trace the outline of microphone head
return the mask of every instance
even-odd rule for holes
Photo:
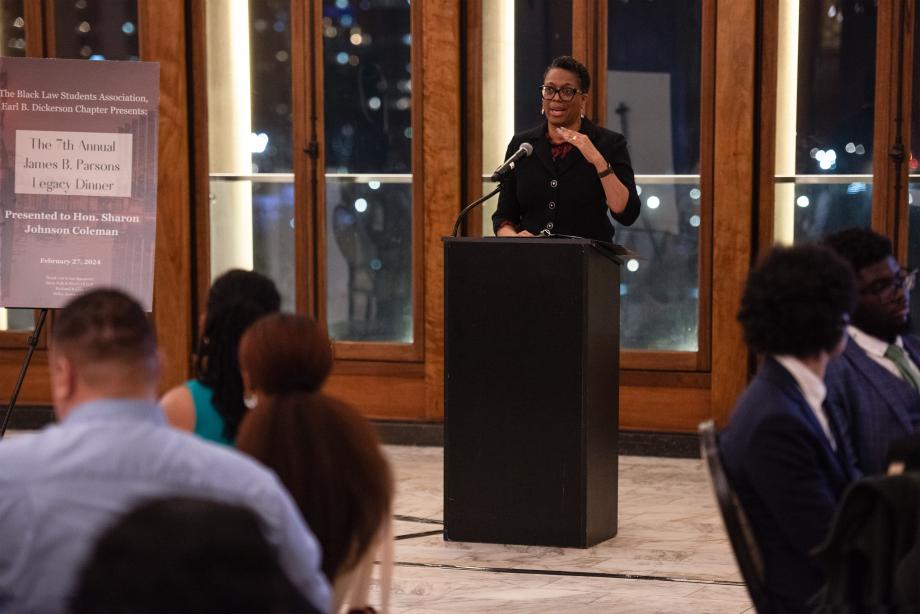
[[[523,142],[520,146],[520,149],[524,151],[526,155],[526,156],[530,156],[533,152],[533,147],[531,143],[527,142]]]

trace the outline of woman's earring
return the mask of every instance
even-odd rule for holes
[[[541,108],[541,115],[545,115],[545,109]]]
[[[243,400],[244,405],[247,409],[251,410],[255,409],[258,405],[258,397],[255,393],[245,394]]]

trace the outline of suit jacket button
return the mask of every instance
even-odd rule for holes
[[[557,204],[553,201],[550,201],[548,204],[549,209],[551,210],[555,209],[556,205]]]
[[[556,188],[558,184],[558,182],[555,178],[550,181],[550,185],[552,188]]]
[[[546,224],[546,228],[551,231],[554,225],[553,222],[549,222]]]

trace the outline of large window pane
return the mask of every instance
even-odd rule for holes
[[[210,184],[211,233],[224,244],[217,246],[212,245],[212,264],[215,260],[214,253],[226,254],[228,245],[241,243],[245,240],[252,250],[247,254],[248,260],[237,264],[225,261],[223,268],[212,267],[212,278],[235,266],[251,269],[263,273],[274,280],[282,297],[282,310],[292,312],[296,309],[294,289],[295,277],[294,266],[294,190],[292,174],[253,174],[250,179],[241,180],[233,176],[213,173]],[[236,239],[223,233],[225,228],[230,232],[238,232]],[[249,208],[244,211],[240,208],[248,202]],[[232,211],[237,217],[228,216]]]
[[[0,5],[0,57],[25,57],[25,28],[23,0],[1,0]],[[33,311],[28,309],[6,309],[0,308],[0,331],[13,330],[31,330],[34,326]],[[0,249],[0,257],[4,257],[1,246]]]
[[[212,279],[231,268],[253,269],[274,279],[282,296],[282,309],[293,312],[295,306],[294,243],[294,181],[292,155],[292,133],[290,3],[286,0],[209,0],[207,7],[207,28],[210,201],[210,268]]]
[[[830,232],[851,226],[869,226],[871,219],[871,203],[876,31],[876,3],[867,1],[818,0],[814,1],[780,0],[779,7],[776,148],[776,168],[774,237],[780,243],[816,239]]]
[[[411,269],[411,177],[392,178],[392,183],[373,179],[358,181],[347,175],[343,177],[328,177],[326,187],[326,235],[332,244],[327,252],[327,303],[330,334],[337,339],[368,341],[392,341],[408,343],[412,342],[411,276],[407,274]]]
[[[700,204],[702,195],[699,184],[700,119],[701,1],[682,0],[671,2],[611,2],[608,6],[607,127],[626,135],[642,203],[640,218],[632,227],[617,227],[616,241],[643,255],[646,260],[632,260],[623,268],[621,279],[621,349],[692,351],[698,350],[699,318],[699,229],[702,222]]]
[[[25,26],[23,0],[1,0],[0,5],[0,39],[0,57],[24,57],[26,53]]]
[[[113,2],[104,0],[55,0],[54,7],[55,57],[75,59],[112,60],[137,60],[139,56],[137,5],[136,1]]]
[[[789,209],[787,215],[791,214],[795,241],[816,241],[831,233],[857,226],[869,227],[871,223],[872,175],[841,176],[830,178],[819,176],[798,175],[778,178],[776,186],[778,207],[780,193],[791,202],[784,202],[783,206]]]
[[[367,0],[351,2],[325,0],[323,6],[325,142],[326,176],[326,251],[325,258],[327,323],[333,339],[351,341],[382,341],[408,343],[412,341],[412,224],[411,185],[412,137],[411,110],[412,105],[410,3],[402,0]]]

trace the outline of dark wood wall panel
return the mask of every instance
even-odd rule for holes
[[[755,215],[755,130],[756,22],[757,16],[756,3],[723,0],[717,3],[716,15],[715,74],[715,111],[712,268],[712,370],[711,413],[720,423],[724,423],[736,399],[747,383],[748,355],[736,317],[744,282],[751,264],[753,220]]]
[[[450,234],[454,218],[459,211],[462,191],[460,164],[462,154],[460,90],[461,86],[460,24],[462,7],[456,2],[419,2],[421,13],[421,43],[422,81],[421,88],[424,209],[424,285],[425,379],[426,396],[425,411],[418,419],[440,420],[444,413],[444,289],[442,237]]]
[[[622,386],[620,392],[620,428],[632,430],[680,432],[696,432],[698,423],[711,417],[711,391],[707,388],[651,387],[640,386]]]
[[[50,405],[50,383],[47,354],[46,350],[36,350],[34,354],[21,391],[18,400],[18,405]],[[0,350],[0,404],[4,411],[9,403],[9,399],[20,370],[25,353],[25,344],[21,350],[14,349]]]
[[[161,382],[162,391],[180,383],[189,376],[192,339],[192,266],[193,238],[191,230],[190,138],[188,80],[186,56],[186,2],[161,2],[154,0],[139,0],[138,7],[141,56],[143,60],[160,62],[160,97],[157,225],[154,292],[154,321],[158,334],[158,342],[165,358]]]

